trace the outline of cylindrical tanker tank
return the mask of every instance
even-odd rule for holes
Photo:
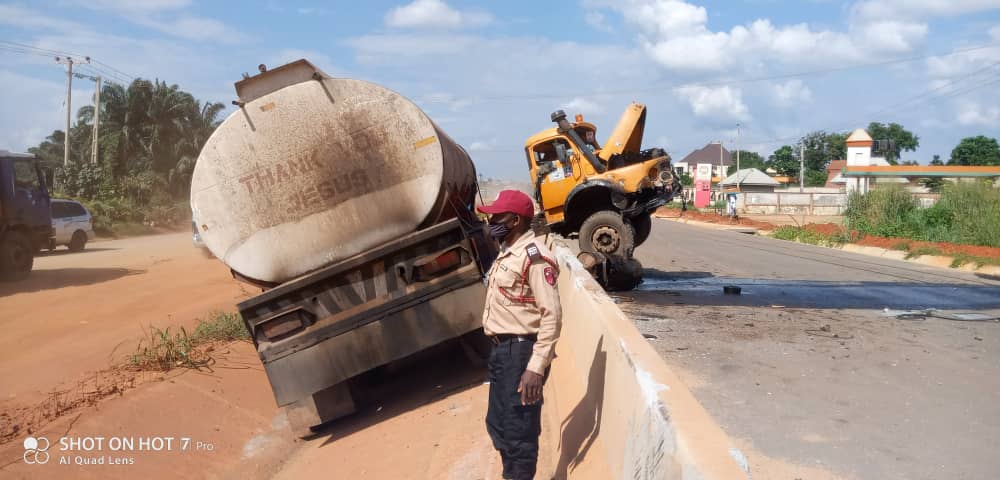
[[[204,243],[212,253],[240,275],[263,282],[279,283],[354,255],[388,241],[458,215],[468,215],[477,190],[474,166],[466,152],[432,122],[418,106],[399,94],[369,82],[329,77],[303,59],[236,83],[239,108],[220,125],[202,149],[192,176],[191,201],[193,216]]]

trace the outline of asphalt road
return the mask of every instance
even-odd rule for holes
[[[939,309],[943,311],[1000,315],[1000,278],[914,264],[657,219],[649,241],[636,251],[646,270],[641,288],[621,297],[621,305],[669,365],[679,370],[697,397],[747,454],[756,478],[988,479],[1000,472],[1000,457],[993,451],[1000,442],[1000,324],[995,321],[958,321],[932,317],[901,319],[891,316],[901,310]],[[740,285],[743,295],[723,295],[723,285]]]

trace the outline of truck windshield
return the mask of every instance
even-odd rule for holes
[[[33,191],[40,190],[41,185],[37,170],[34,161],[18,159],[14,161],[14,171],[15,187],[19,189],[29,190]]]

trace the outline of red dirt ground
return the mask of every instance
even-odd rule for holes
[[[902,243],[909,243],[909,252],[927,247],[934,248],[940,251],[942,255],[947,256],[965,255],[1000,260],[1000,248],[971,245],[965,245],[942,242],[932,242],[912,240],[896,238],[890,238],[871,236],[866,236],[856,243],[866,246],[872,246],[884,248],[892,248]]]
[[[843,227],[839,225],[830,223],[819,224],[811,223],[803,226],[804,229],[818,233],[822,235],[829,236],[838,235],[843,231]]]
[[[718,215],[714,213],[705,213],[692,209],[683,212],[678,209],[661,208],[656,211],[654,215],[661,218],[683,218],[708,223],[728,225],[738,225],[757,228],[761,230],[773,230],[777,227],[773,224],[766,222],[758,221],[746,218],[737,217],[734,219],[724,215]]]

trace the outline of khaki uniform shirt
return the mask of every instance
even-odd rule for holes
[[[511,334],[520,335],[538,335],[527,369],[538,374],[544,374],[552,358],[561,327],[561,309],[556,282],[558,275],[558,266],[551,251],[546,246],[542,238],[537,238],[530,230],[516,240],[511,246],[499,254],[488,275],[488,287],[483,319],[484,330],[487,335]],[[537,254],[529,254],[528,249],[532,246],[537,249]]]

